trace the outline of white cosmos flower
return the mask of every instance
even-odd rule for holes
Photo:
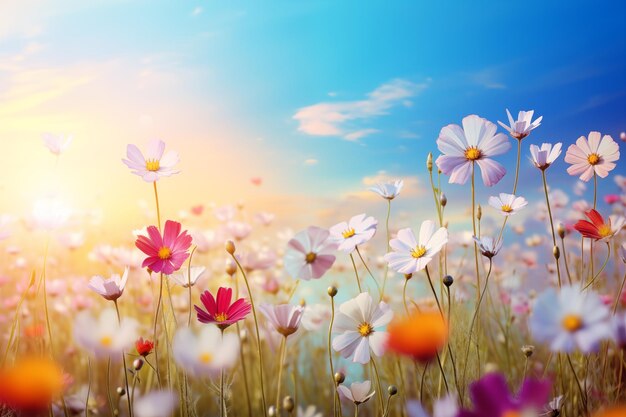
[[[94,291],[107,300],[114,301],[121,297],[124,291],[128,278],[129,268],[125,267],[123,275],[116,274],[112,274],[110,279],[106,279],[98,275],[92,277],[87,287]]]
[[[375,234],[378,221],[372,217],[367,217],[366,214],[360,214],[355,216],[354,216],[347,222],[342,222],[335,225],[329,229],[330,235],[330,240],[338,244],[338,250],[341,250],[350,253],[354,251],[356,246],[360,245],[370,240]]]
[[[304,409],[300,406],[298,406],[296,416],[299,417],[323,417],[322,413],[317,411],[316,407],[314,405],[310,405]]]
[[[515,214],[527,205],[528,203],[523,197],[515,196],[514,194],[500,193],[499,196],[491,196],[488,201],[489,201],[489,205],[499,210],[501,214],[505,216],[509,216]]]
[[[419,237],[417,240],[411,229],[407,228],[399,230],[395,239],[391,239],[389,243],[393,251],[385,255],[384,258],[388,263],[390,268],[400,273],[405,274],[413,273],[422,270],[442,248],[448,241],[448,230],[443,227],[437,229],[433,221],[428,220],[423,222],[420,228]]]
[[[302,326],[309,331],[314,331],[318,330],[321,326],[329,321],[331,316],[331,312],[329,310],[327,305],[321,304],[314,304],[312,305],[305,305],[304,312],[301,321]]]
[[[479,249],[482,255],[488,258],[494,257],[500,250],[502,246],[502,240],[497,241],[490,237],[486,236],[482,236],[480,239],[474,236],[473,238]]]
[[[511,136],[519,140],[523,139],[530,134],[530,132],[539,126],[542,120],[542,115],[532,122],[532,119],[534,114],[534,110],[526,111],[519,111],[517,120],[514,120],[508,109],[506,109],[509,122],[508,126],[502,122],[498,121],[498,124],[508,131]]]
[[[180,269],[178,273],[173,274],[169,276],[174,282],[184,288],[188,288],[195,285],[198,279],[205,273],[206,269],[204,266],[192,266],[189,269],[185,268]]]
[[[172,414],[177,404],[177,397],[173,392],[166,390],[159,390],[157,391],[151,391],[140,397],[135,399],[133,408],[136,416],[139,417],[170,417]]]
[[[361,382],[355,382],[351,384],[349,388],[344,385],[338,385],[337,388],[342,397],[358,405],[363,403],[369,400],[375,393],[375,391],[370,392],[371,388],[371,382],[368,380]]]
[[[238,337],[235,333],[227,332],[222,336],[222,333],[217,326],[211,325],[204,325],[197,336],[190,328],[183,328],[177,331],[174,338],[173,345],[173,355],[176,362],[187,371],[195,375],[205,375],[214,376],[218,374],[223,368],[227,369],[232,367],[238,358],[240,346]]]
[[[71,143],[73,139],[72,135],[65,136],[61,134],[57,135],[49,133],[45,133],[42,138],[45,146],[55,155],[59,155],[64,152]]]
[[[531,159],[534,165],[539,169],[544,170],[548,168],[560,155],[562,151],[562,143],[559,142],[554,145],[547,143],[542,143],[540,149],[537,145],[531,144],[530,147]]]
[[[89,312],[80,313],[76,318],[73,331],[76,342],[88,352],[93,352],[97,358],[103,358],[109,356],[115,358],[119,357],[123,351],[131,347],[137,336],[137,330],[138,324],[136,320],[127,318],[123,318],[120,325],[115,309],[104,309],[98,318],[92,317]]]
[[[127,159],[121,160],[132,170],[132,173],[142,177],[145,182],[154,182],[158,180],[162,177],[168,177],[180,172],[173,168],[179,161],[178,153],[171,151],[165,152],[165,143],[157,138],[149,141],[145,157],[136,145],[130,144],[127,147]]]
[[[356,363],[367,364],[370,360],[370,349],[377,356],[381,356],[384,352],[384,345],[386,341],[386,333],[381,329],[392,320],[393,312],[385,302],[376,303],[369,293],[365,292],[341,305],[335,319],[333,331],[341,334],[334,337],[332,341],[333,350],[340,352],[344,358],[349,358]]]
[[[601,341],[611,337],[611,327],[609,323],[609,310],[603,303],[599,295],[591,290],[581,292],[580,287],[570,286],[565,286],[559,291],[551,287],[540,294],[535,303],[529,323],[530,329],[533,337],[536,341],[548,343],[553,352],[571,352],[578,348],[585,354],[596,350]]]
[[[403,187],[403,180],[397,180],[393,182],[378,183],[368,189],[374,192],[384,198],[388,200],[392,200],[399,195],[401,190]]]

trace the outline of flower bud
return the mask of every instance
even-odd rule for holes
[[[144,363],[143,359],[139,358],[138,358],[134,360],[132,364],[135,371],[137,371],[141,370],[144,364]]]
[[[440,198],[439,198],[441,206],[444,207],[446,206],[448,201],[446,195],[443,193],[441,193]]]
[[[285,396],[283,399],[282,405],[285,410],[290,413],[293,411],[295,406],[293,398],[290,396]]]
[[[394,385],[390,385],[387,390],[389,395],[389,396],[393,396],[397,394],[398,392],[398,390],[396,386]]]
[[[476,218],[480,221],[482,217],[482,208],[480,204],[477,206]]]
[[[345,375],[341,372],[336,372],[334,375],[334,379],[337,385],[338,385],[344,382],[345,380]]]
[[[561,223],[559,223],[557,227],[557,231],[560,238],[563,239],[565,236],[566,230],[563,224]]]
[[[407,280],[411,279],[413,275],[412,273],[407,273],[409,274],[404,274],[405,280]]]
[[[121,397],[125,395],[125,393],[126,393],[124,388],[122,387],[117,387],[116,391],[118,395],[119,396]]]
[[[432,153],[429,153],[427,157],[427,163],[426,161],[427,168],[429,172],[432,172],[433,166]]]
[[[450,275],[446,275],[445,277],[444,275],[443,281],[444,285],[449,288],[454,282],[454,280],[452,276]]]
[[[271,417],[277,417],[278,415],[275,404],[273,405],[268,408],[268,416]]]
[[[532,356],[534,352],[535,347],[532,345],[523,345],[521,349],[522,353],[528,358]]]
[[[225,248],[228,253],[232,255],[234,254],[236,249],[233,241],[230,240],[226,242],[225,247]]]
[[[225,272],[231,277],[235,275],[237,271],[237,267],[235,263],[231,261],[227,262],[227,263]]]
[[[338,291],[338,289],[334,286],[329,286],[327,290],[327,292],[330,297],[334,297],[337,295]]]
[[[555,259],[558,260],[560,257],[560,251],[559,247],[555,245],[553,248],[553,254]]]

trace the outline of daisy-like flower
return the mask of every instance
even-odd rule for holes
[[[338,385],[337,390],[341,395],[344,398],[352,402],[356,405],[358,405],[366,402],[375,394],[375,390],[370,392],[371,388],[371,382],[368,380],[361,382],[355,382],[351,384],[349,388],[344,385]]]
[[[172,414],[177,404],[177,398],[175,394],[167,390],[160,390],[156,391],[151,391],[136,399],[133,406],[135,415],[138,417],[170,417]]]
[[[566,153],[565,162],[572,164],[566,171],[573,176],[578,176],[583,181],[587,182],[596,174],[602,178],[608,176],[609,171],[613,170],[620,155],[618,144],[608,135],[601,136],[600,132],[589,132],[588,140],[583,136],[579,137],[575,144],[570,145]]]
[[[493,207],[498,210],[501,214],[505,216],[509,216],[515,214],[527,205],[528,203],[525,198],[518,196],[513,195],[515,194],[500,193],[499,196],[491,196],[488,201],[489,201],[489,205]]]
[[[367,364],[370,360],[370,350],[377,356],[381,356],[384,352],[387,334],[381,329],[388,324],[393,317],[393,313],[389,306],[383,302],[376,303],[369,293],[365,292],[340,305],[332,331],[342,333],[334,337],[332,341],[333,350],[340,352],[343,357],[350,359],[356,363]]]
[[[320,278],[331,268],[336,258],[333,253],[336,249],[336,244],[329,239],[330,234],[328,230],[312,226],[298,233],[289,241],[284,260],[284,267],[287,273],[293,277],[299,279],[307,280]]]
[[[418,240],[410,228],[400,229],[395,239],[391,239],[389,243],[393,251],[384,256],[390,267],[397,272],[404,274],[414,273],[423,269],[441,249],[448,242],[448,233],[447,229],[442,227],[437,229],[433,221],[427,220],[421,224]]]
[[[454,124],[450,124],[442,129],[437,140],[438,149],[443,153],[436,160],[437,167],[445,174],[450,176],[449,183],[465,184],[472,174],[475,162],[480,168],[483,181],[486,186],[493,186],[502,179],[506,172],[505,167],[490,158],[504,153],[509,150],[510,144],[506,135],[496,132],[496,125],[487,120],[476,115],[469,115],[462,120],[463,128]]]
[[[265,303],[260,305],[259,309],[278,333],[286,337],[294,333],[298,330],[305,308],[299,305],[286,304],[274,305]]]
[[[457,402],[458,402],[454,395],[449,395],[443,398],[434,401],[432,417],[458,417],[459,409]],[[430,417],[428,413],[423,408],[419,401],[415,400],[409,400],[406,407],[408,417]]]
[[[139,235],[134,245],[148,256],[142,263],[142,268],[147,267],[152,271],[157,273],[161,272],[168,275],[180,269],[183,263],[189,256],[188,250],[192,242],[191,236],[185,231],[181,232],[181,223],[169,220],[165,222],[163,236],[155,226],[149,226],[147,229],[148,237]]]
[[[123,351],[128,349],[136,338],[138,323],[133,319],[125,318],[119,323],[115,309],[104,309],[98,318],[94,318],[87,312],[80,313],[77,317],[74,323],[74,337],[77,343],[88,352],[93,352],[97,357],[101,358],[109,356],[114,357],[119,357]]]
[[[129,268],[126,267],[122,276],[118,274],[113,274],[110,279],[106,279],[101,276],[93,276],[87,287],[97,293],[105,299],[110,301],[114,301],[121,297],[124,291],[128,278]]]
[[[208,291],[203,292],[199,298],[205,309],[198,306],[194,305],[197,315],[198,321],[202,323],[211,323],[215,324],[221,329],[225,329],[231,325],[245,318],[251,312],[251,304],[241,297],[231,304],[232,292],[232,288],[219,287],[216,298]]]
[[[45,133],[42,137],[44,145],[47,147],[50,152],[57,156],[64,152],[72,142],[73,138],[71,135],[65,136],[61,134],[57,135],[49,133]]]
[[[513,138],[520,140],[526,137],[535,129],[540,125],[543,115],[533,121],[532,119],[534,114],[534,110],[526,111],[519,111],[517,120],[514,120],[508,109],[506,109],[509,122],[509,126],[498,120],[498,124],[508,131]]]
[[[490,237],[486,236],[482,236],[480,239],[474,236],[473,238],[479,249],[482,255],[488,258],[492,258],[497,255],[500,250],[502,246],[502,240],[497,241]]]
[[[196,283],[200,277],[202,277],[206,270],[205,266],[191,266],[189,270],[184,269],[177,273],[169,276],[177,284],[184,288],[193,287]]]
[[[367,217],[366,214],[360,214],[353,217],[347,222],[342,222],[333,226],[329,229],[330,235],[330,239],[339,245],[337,249],[349,253],[353,252],[357,246],[362,244],[370,240],[374,236],[378,222],[372,217]]]
[[[162,177],[168,177],[180,172],[173,168],[179,161],[179,157],[177,153],[173,151],[169,151],[165,154],[165,143],[157,138],[149,141],[145,157],[137,146],[132,144],[127,145],[127,159],[121,159],[132,170],[132,173],[142,177],[145,182],[153,182],[157,181]]]
[[[586,353],[596,350],[602,340],[611,337],[611,329],[608,321],[610,312],[596,292],[588,291],[581,293],[580,288],[572,286],[565,286],[558,292],[553,288],[545,290],[536,300],[529,323],[531,332],[536,341],[549,343],[552,352],[571,352],[577,348]]]
[[[397,197],[402,189],[404,184],[403,180],[397,180],[390,182],[378,183],[368,189],[373,192],[388,200],[392,200]]]
[[[607,222],[596,210],[592,209],[584,213],[592,221],[580,220],[573,226],[577,231],[581,233],[584,237],[596,240],[605,241],[609,240],[621,230],[626,223],[626,219],[622,216],[616,215],[610,215]]]
[[[188,372],[200,376],[206,375],[211,376],[215,376],[219,374],[221,370],[231,368],[238,359],[240,346],[238,336],[234,333],[222,333],[215,325],[203,326],[198,336],[189,328],[183,328],[177,331],[174,337],[173,344],[173,354],[174,358],[179,365]]]
[[[543,170],[547,169],[560,155],[562,151],[562,143],[559,142],[554,145],[547,143],[542,143],[541,148],[536,145],[532,144],[530,146],[531,159],[533,163],[538,169]]]

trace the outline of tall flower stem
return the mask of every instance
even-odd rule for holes
[[[586,415],[588,408],[587,400],[587,396],[583,389],[583,387],[577,375],[569,354],[566,355],[568,363],[572,372],[581,397],[582,404],[585,411],[585,415]]]
[[[241,338],[240,327],[237,321],[236,325],[238,336],[240,340],[240,360],[242,368],[243,377],[248,413],[248,417],[252,417],[252,409],[250,400],[250,396],[248,384],[248,379],[244,353],[243,342]]]
[[[224,367],[221,367],[220,372],[220,417],[224,417],[226,412],[226,407],[224,395],[225,375],[224,371]],[[223,340],[224,332],[224,328],[220,328],[221,332],[221,336]]]
[[[405,278],[405,282],[403,286],[403,294],[402,292],[403,298],[403,303],[405,311],[406,314],[409,315],[409,311],[407,303],[406,295],[406,291],[409,280],[408,278]]]
[[[253,314],[255,325],[256,336],[257,342],[257,348],[259,359],[259,366],[260,380],[262,403],[264,416],[267,417],[267,406],[265,394],[263,372],[263,360],[260,334],[257,315],[253,297],[252,293],[245,271],[241,265],[238,259],[234,255],[234,251],[231,256],[241,272],[247,289]]]
[[[333,417],[337,416],[337,411],[339,411],[339,415],[342,415],[341,405],[338,393],[336,388],[337,388],[336,382],[334,378],[334,369],[332,357],[332,330],[334,322],[335,316],[335,311],[334,296],[331,296],[331,316],[330,323],[328,331],[328,352],[330,369],[333,391]],[[339,404],[339,407],[336,406]]]
[[[378,403],[381,409],[384,409],[384,402],[382,392],[380,376],[376,362],[373,356],[371,356],[370,359],[375,374],[377,386],[376,393],[377,393]]]
[[[445,319],[445,316],[438,297],[434,286],[427,266],[425,268],[425,273],[426,273],[429,284],[432,291],[439,311],[442,318]]]
[[[111,360],[110,355],[107,361],[106,376],[106,389],[108,401],[110,412],[111,417],[115,416],[116,415],[116,411],[114,408],[111,394],[110,383],[110,376]]]
[[[129,416],[131,417],[133,416],[132,409],[132,403],[129,396],[130,395],[128,379],[126,361],[124,352],[122,350],[123,370],[125,382],[125,388],[128,401],[127,400]],[[114,303],[118,320],[118,324],[121,325],[121,317],[119,308],[117,300],[114,300]]]
[[[188,283],[188,298],[189,306],[188,323],[188,327],[191,327],[192,309],[193,311],[192,298],[191,271],[192,259],[196,249],[197,249],[197,246],[194,246],[190,253],[188,266],[187,271]]]
[[[389,223],[391,208],[391,199],[387,199],[388,204],[386,218],[386,234],[387,250],[387,254],[390,250],[390,244],[389,246],[390,236]],[[388,264],[386,264],[385,269],[382,288],[379,301],[383,301],[382,300],[384,296],[388,275]]]
[[[564,264],[566,269],[566,273],[568,278],[568,281],[570,286],[573,284],[568,264],[567,253],[564,241],[564,237],[562,237],[561,240],[561,245],[563,253]]]
[[[354,258],[352,253],[350,253],[350,257],[353,267],[356,279],[357,284],[359,291],[359,293],[363,293],[359,277],[358,272]]]
[[[154,180],[153,185],[156,205],[157,215],[157,224],[160,231],[161,229],[161,218],[159,200],[157,188],[157,182],[155,181]]]
[[[364,266],[375,284],[379,293],[380,298],[382,301],[382,296],[383,294],[381,290],[381,288],[378,282],[371,271],[364,259],[360,251],[358,246],[356,246],[356,250],[359,257]]]
[[[280,400],[281,388],[282,376],[285,358],[287,337],[284,335],[281,341],[279,352],[280,351],[279,355],[278,372],[277,380],[276,397],[276,410],[279,415],[280,413]]]
[[[520,165],[521,157],[521,138],[516,141],[518,142],[517,151],[517,155],[516,170],[514,183],[513,190],[512,194],[516,194],[516,191],[518,182]]]
[[[623,278],[617,295],[612,309],[612,314],[615,315],[616,313],[617,308],[626,282],[626,272]]]
[[[88,370],[88,384],[86,397],[85,404],[85,417],[88,417],[89,409],[89,397],[90,399],[92,380],[91,360],[89,357],[87,358],[88,362],[87,366]]]
[[[601,268],[592,278],[582,289],[583,291],[585,290],[595,282],[595,281],[601,274],[605,268],[610,258],[611,252],[611,247],[609,242],[607,242],[607,256]]]
[[[479,237],[477,236],[476,217],[475,191],[475,164],[476,163],[472,162],[471,187],[471,194],[472,216],[472,222],[473,232],[474,236]],[[477,303],[480,298],[480,276],[478,254],[478,245],[474,240],[475,270],[477,282]]]
[[[163,274],[161,271],[160,276],[159,293],[156,307],[155,312],[153,328],[154,351],[155,359],[155,371],[157,378],[158,384],[161,388],[162,384],[160,373],[158,353],[158,338],[157,327],[160,309],[162,301],[163,289]]]
[[[549,199],[548,188],[545,170],[541,170],[542,174],[542,178],[547,207],[549,216],[550,224],[550,228],[552,236],[553,243],[553,247],[558,249],[552,213]],[[555,257],[557,274],[559,288],[561,288],[562,284],[560,270],[559,259]]]

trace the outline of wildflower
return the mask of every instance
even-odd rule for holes
[[[505,153],[510,148],[510,144],[506,136],[501,133],[496,133],[496,125],[476,115],[469,115],[462,120],[463,130],[459,125],[450,124],[442,129],[437,140],[438,148],[444,154],[437,158],[436,163],[439,169],[445,174],[450,176],[449,183],[465,184],[472,174],[474,162],[480,167],[483,181],[485,185],[490,186],[494,185],[500,181],[507,171],[500,163],[494,161],[491,157]]]
[[[390,322],[393,316],[393,312],[385,302],[376,303],[369,293],[365,292],[339,306],[339,311],[336,315],[333,331],[341,334],[334,337],[332,341],[333,350],[340,352],[343,357],[350,359],[356,363],[367,364],[370,360],[370,349],[376,356],[380,356],[385,352],[386,333],[381,329]]]
[[[449,395],[441,399],[437,399],[434,404],[432,417],[457,417],[459,412],[456,398],[452,395]],[[418,400],[411,400],[407,402],[407,413],[409,417],[429,417]]]
[[[154,139],[148,142],[147,152],[145,157],[136,145],[130,144],[127,147],[127,159],[122,160],[132,171],[133,174],[140,176],[147,182],[156,182],[162,177],[168,177],[180,172],[173,168],[179,162],[179,157],[177,153],[173,151],[164,153],[165,147],[165,143],[159,139]]]
[[[373,192],[388,200],[392,200],[397,197],[402,189],[404,184],[403,180],[396,180],[392,182],[388,182],[378,183],[368,189]]]
[[[536,145],[532,144],[530,146],[531,159],[533,163],[538,169],[542,170],[546,170],[560,155],[562,151],[562,143],[559,142],[554,145],[547,143],[542,143],[541,148]]]
[[[323,417],[322,413],[317,411],[316,407],[314,405],[310,405],[304,409],[300,406],[298,406],[297,410],[296,417]]]
[[[371,386],[371,382],[368,380],[361,382],[355,382],[351,384],[349,388],[344,385],[338,385],[337,390],[341,395],[344,398],[352,402],[357,405],[367,402],[375,393],[375,391],[370,392]]]
[[[330,269],[335,261],[336,257],[332,254],[336,248],[336,244],[328,239],[330,234],[327,230],[317,227],[312,226],[298,233],[289,241],[284,260],[284,268],[292,277],[307,280],[320,278]]]
[[[136,350],[139,355],[143,357],[145,357],[152,353],[152,352],[154,348],[154,342],[151,341],[142,337],[140,337],[140,338],[136,340],[135,345]]]
[[[254,217],[256,221],[260,224],[264,226],[268,226],[272,223],[276,216],[272,213],[264,212],[257,212]]]
[[[498,197],[492,195],[489,199],[489,205],[490,205],[500,211],[501,215],[508,216],[515,214],[527,205],[528,203],[523,197],[515,196],[514,194],[500,193]]]
[[[536,129],[541,123],[543,115],[532,121],[534,110],[526,111],[519,111],[517,120],[513,119],[511,114],[507,108],[506,110],[509,122],[508,126],[502,122],[498,121],[498,124],[508,131],[511,136],[518,140],[520,140],[528,136],[532,130]]]
[[[134,319],[125,318],[119,323],[115,309],[106,309],[102,311],[97,319],[93,317],[87,312],[80,313],[77,317],[74,323],[74,336],[77,343],[87,351],[92,352],[98,357],[117,356],[121,355],[122,351],[130,347],[136,338],[136,331],[138,324]]]
[[[607,204],[612,205],[617,203],[620,202],[621,199],[619,195],[615,194],[608,194],[604,196],[604,200]]]
[[[164,390],[159,390],[155,391],[151,391],[134,400],[134,412],[137,417],[170,417],[172,414],[177,404],[177,399],[175,394],[170,391]]]
[[[235,363],[239,355],[240,346],[238,336],[233,333],[227,333],[223,334],[215,325],[203,326],[198,336],[189,328],[183,328],[177,331],[174,337],[173,344],[173,355],[178,365],[194,375],[203,375],[214,376],[218,375],[221,370],[232,367]]]
[[[191,266],[189,270],[182,270],[178,273],[169,276],[177,284],[184,288],[193,287],[196,283],[200,277],[202,277],[206,270],[205,266]]]
[[[106,279],[98,275],[93,277],[88,285],[89,288],[97,293],[107,300],[112,301],[116,301],[123,294],[128,278],[129,268],[126,267],[121,278],[118,274],[112,274],[110,279]]]
[[[189,255],[188,250],[191,245],[192,239],[184,230],[181,234],[181,223],[169,220],[165,222],[163,236],[155,226],[149,226],[147,229],[148,237],[139,235],[134,245],[148,256],[142,263],[142,267],[147,267],[152,271],[169,275],[178,270]]]
[[[294,333],[298,330],[305,308],[299,305],[285,304],[275,305],[264,303],[259,307],[261,311],[274,328],[277,331],[285,337],[286,337]]]
[[[598,211],[591,209],[584,214],[592,221],[580,220],[573,226],[577,231],[581,233],[584,237],[596,240],[607,241],[620,231],[626,223],[626,219],[622,216],[614,215],[610,215],[607,223]]]
[[[17,360],[11,367],[0,370],[0,408],[5,405],[24,415],[38,415],[49,407],[54,399],[62,393],[63,387],[63,374],[58,364],[49,359],[33,357],[25,357]]]
[[[480,238],[480,239],[474,236],[473,238],[479,249],[482,255],[488,258],[492,258],[497,255],[500,250],[502,246],[502,240],[496,241],[492,237],[484,236]]]
[[[535,340],[549,343],[552,351],[559,352],[570,352],[577,348],[586,353],[594,351],[602,340],[610,336],[610,327],[608,323],[609,311],[600,298],[596,293],[589,291],[581,293],[580,288],[565,285],[558,293],[552,288],[545,291],[537,298],[529,323],[531,332]]]
[[[419,361],[428,361],[434,358],[440,350],[444,347],[447,340],[448,330],[447,323],[441,316],[439,312],[432,311],[428,312],[416,313],[408,317],[400,318],[395,320],[390,323],[387,330],[388,334],[387,347],[390,350],[400,354],[409,356]]]
[[[496,373],[489,373],[470,385],[470,394],[473,404],[473,410],[463,410],[459,415],[466,417],[506,417],[516,415],[524,416],[526,412],[532,415],[537,415],[548,401],[551,389],[551,382],[543,380],[525,379],[518,395],[514,397],[509,390],[506,380],[503,375]]]
[[[231,288],[220,287],[215,298],[209,291],[205,291],[201,294],[200,299],[206,311],[194,304],[197,314],[198,321],[202,323],[211,323],[216,324],[222,330],[239,321],[244,319],[251,311],[251,304],[241,297],[231,304],[232,292]]]
[[[587,182],[596,174],[602,178],[606,177],[609,171],[613,170],[620,155],[618,144],[608,135],[601,137],[600,132],[590,132],[588,141],[584,136],[579,137],[575,144],[570,145],[566,153],[565,161],[572,164],[567,170],[570,175],[577,176],[583,181]]]
[[[73,138],[71,135],[65,136],[61,134],[57,135],[49,133],[45,133],[42,137],[44,145],[48,148],[50,152],[57,156],[64,152],[72,142]]]
[[[593,417],[622,417],[626,415],[626,406],[622,405],[623,406],[610,407],[612,408],[605,409],[594,414]]]
[[[426,266],[448,241],[448,233],[447,229],[442,227],[437,229],[433,221],[428,220],[421,223],[418,241],[410,228],[407,228],[399,230],[395,239],[391,239],[389,243],[393,251],[385,255],[384,258],[388,263],[390,268],[400,273],[405,274],[414,273],[425,268]]]
[[[329,229],[330,235],[330,239],[338,244],[338,250],[341,250],[350,253],[354,251],[356,246],[360,245],[370,240],[374,235],[376,231],[377,221],[372,217],[367,217],[364,213],[353,217],[347,222],[342,222],[334,226]]]
[[[327,306],[323,304],[314,304],[305,306],[305,308],[302,319],[302,324],[305,329],[309,331],[313,331],[317,330],[324,324],[330,320],[331,314]]]
[[[225,228],[228,235],[237,241],[240,241],[244,239],[249,236],[252,231],[252,226],[248,223],[236,221],[230,221],[226,224]]]

